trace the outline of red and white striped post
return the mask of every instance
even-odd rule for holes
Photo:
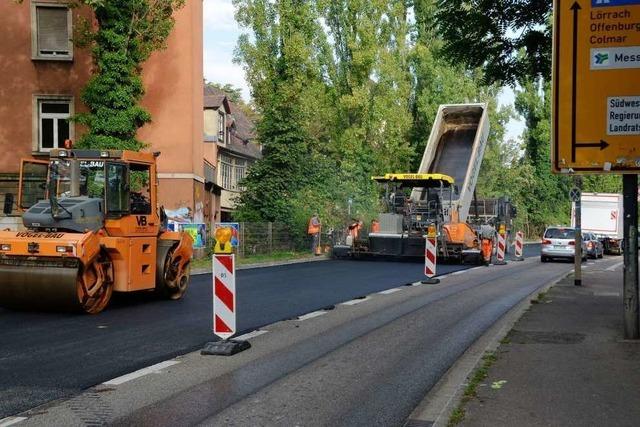
[[[506,241],[506,233],[504,225],[500,225],[500,226],[497,238],[498,238],[497,249],[497,256],[496,254],[497,261],[493,264],[498,265],[505,265],[506,263],[505,259]]]
[[[204,348],[201,352],[202,355],[222,355],[229,356],[247,349],[251,347],[248,341],[228,339],[237,333],[236,324],[237,301],[236,286],[235,254],[224,254],[216,253],[213,257],[213,320],[212,318],[213,333],[223,340],[206,343]]]
[[[213,332],[225,341],[236,333],[236,300],[235,277],[235,254],[225,255],[215,254],[213,264],[214,279],[213,298]]]
[[[427,279],[422,281],[421,283],[426,284],[436,284],[440,282],[440,280],[433,277],[436,275],[437,247],[437,236],[436,229],[434,225],[430,225],[428,228],[428,233],[426,238],[425,255],[425,265],[424,272]]]
[[[524,238],[524,234],[522,231],[518,231],[516,234],[515,249],[515,260],[518,261],[524,261],[523,254]]]

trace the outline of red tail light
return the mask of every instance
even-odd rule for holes
[[[569,240],[568,245],[575,246],[575,241],[570,241]]]
[[[543,245],[553,244],[552,243],[551,241],[547,239],[543,239],[542,242]]]

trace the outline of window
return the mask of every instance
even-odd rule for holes
[[[232,189],[232,173],[233,169],[232,158],[224,155],[220,155],[220,176],[221,186],[226,189]]]
[[[72,137],[72,127],[69,121],[72,113],[72,104],[70,99],[51,99],[43,98],[37,100],[37,138],[38,142],[36,151],[47,152],[55,148],[63,148],[65,140]]]
[[[246,177],[246,160],[242,159],[236,159],[235,170],[234,188],[241,191],[245,189],[241,184],[242,180]]]
[[[150,166],[148,165],[136,164],[130,164],[130,210],[132,214],[141,214],[148,215],[152,213],[151,204],[151,191]]]
[[[225,116],[223,112],[219,112],[218,115],[218,132],[219,142],[224,143],[225,143]]]
[[[32,3],[32,58],[44,60],[72,60],[73,54],[71,37],[72,31],[71,12],[68,5],[52,3]]]
[[[107,215],[110,217],[120,217],[129,212],[129,205],[127,167],[125,164],[115,163],[107,163],[106,172],[107,181],[106,190],[106,201]]]

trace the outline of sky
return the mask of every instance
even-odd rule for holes
[[[234,18],[234,8],[231,0],[204,0],[204,76],[207,81],[223,84],[229,84],[242,89],[243,98],[248,100],[251,96],[246,82],[244,72],[241,66],[233,63],[234,50],[239,36],[241,32]],[[520,120],[512,120],[507,127],[507,139],[520,140],[525,124]],[[514,101],[514,92],[509,88],[504,88],[498,99],[499,105],[512,105]]]

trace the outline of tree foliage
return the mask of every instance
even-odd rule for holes
[[[82,92],[81,99],[87,105],[89,112],[76,115],[76,120],[88,127],[88,132],[80,138],[78,146],[88,148],[141,150],[146,145],[136,138],[137,130],[145,124],[151,121],[151,116],[139,103],[144,93],[144,88],[141,75],[142,65],[154,51],[165,47],[165,43],[174,25],[173,13],[184,4],[184,0],[85,0],[79,3],[89,6],[94,12],[96,27],[86,23],[78,32],[82,44],[90,46],[94,65],[93,75]]]
[[[552,35],[550,21],[553,2],[546,0],[523,1],[519,0],[438,0],[436,15],[438,29],[444,40],[444,52],[456,63],[463,63],[470,67],[483,67],[486,83],[498,83],[512,84],[528,79],[546,78],[550,80]]]
[[[480,85],[480,72],[461,66],[451,66],[441,55],[442,41],[430,25],[422,25],[417,12],[419,7],[434,7],[434,1],[378,0],[235,0],[237,21],[248,32],[239,39],[236,60],[244,66],[257,111],[262,117],[258,130],[258,138],[265,148],[263,160],[256,164],[245,181],[247,191],[242,195],[238,216],[243,219],[287,221],[300,229],[314,211],[319,212],[326,226],[340,227],[347,220],[348,200],[352,201],[350,215],[367,221],[379,212],[379,191],[369,178],[383,173],[414,171],[418,165],[439,103],[487,101],[494,98],[496,90]]]

